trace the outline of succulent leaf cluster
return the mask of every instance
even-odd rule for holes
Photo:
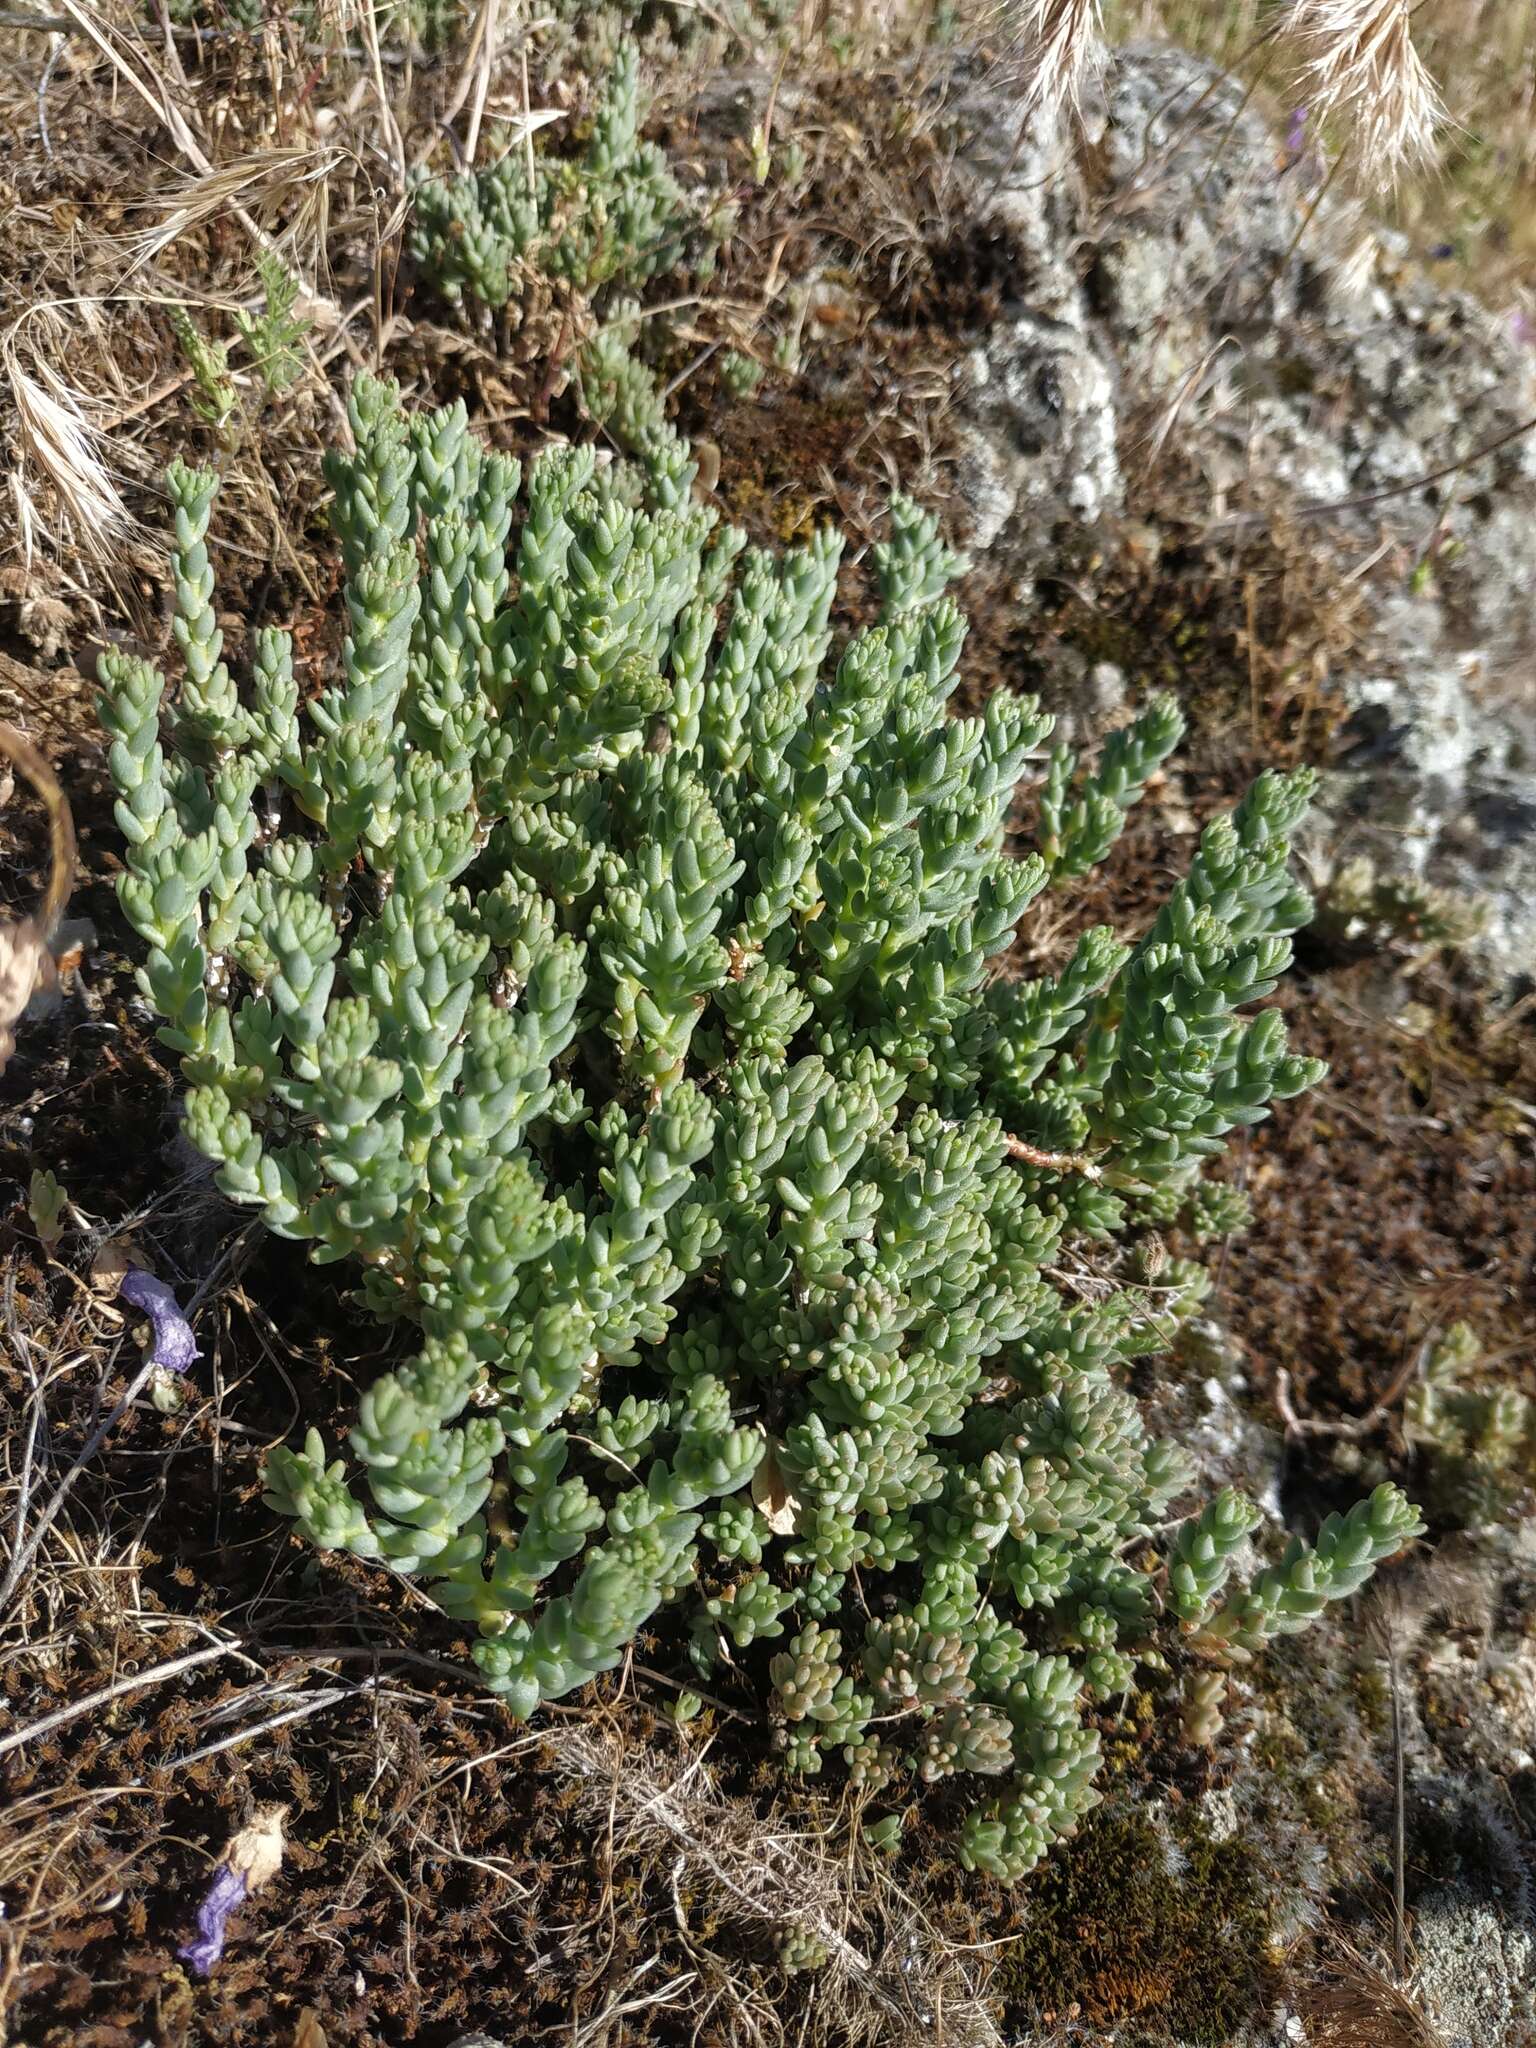
[[[259,250],[256,260],[263,301],[259,311],[237,311],[233,320],[250,356],[252,368],[270,395],[278,396],[291,387],[302,372],[308,323],[296,313],[300,282],[272,250]]]
[[[189,400],[194,412],[218,433],[224,433],[238,407],[238,393],[230,374],[227,347],[205,335],[184,307],[176,306],[169,310],[170,323],[192,378]]]
[[[648,503],[635,475],[570,446],[519,467],[475,440],[461,406],[407,418],[393,388],[360,378],[349,401],[353,446],[329,461],[348,630],[333,678],[303,704],[287,634],[256,633],[245,688],[225,663],[206,542],[215,479],[181,466],[170,473],[180,686],[123,651],[103,657],[101,704],[127,857],[120,898],[146,949],[140,979],[187,1078],[186,1127],[232,1198],[357,1277],[359,1300],[408,1333],[338,1450],[317,1432],[270,1456],[267,1497],[313,1541],[410,1573],[475,1630],[483,1679],[520,1716],[613,1668],[661,1609],[677,1606],[699,1671],[725,1660],[764,1673],[786,1762],[809,1773],[839,1759],[868,1794],[965,1772],[980,1781],[959,1845],[969,1866],[1016,1879],[1093,1804],[1099,1741],[1086,1709],[1123,1692],[1166,1617],[1217,1657],[1302,1625],[1419,1526],[1390,1487],[1250,1579],[1234,1573],[1255,1514],[1226,1494],[1168,1538],[1189,1463],[1147,1429],[1124,1368],[1161,1348],[1204,1287],[1199,1267],[1103,1255],[1103,1285],[1064,1286],[1061,1249],[1189,1204],[1224,1137],[1319,1078],[1260,1000],[1273,989],[1310,905],[1286,865],[1311,778],[1269,773],[1211,826],[1153,926],[1133,944],[1091,930],[1056,974],[1019,982],[997,972],[1032,901],[1098,853],[1179,732],[1176,708],[1157,697],[1093,765],[1048,757],[1040,850],[1018,851],[1011,822],[1051,726],[1036,701],[999,692],[977,716],[951,716],[965,624],[945,589],[958,567],[930,516],[898,497],[874,559],[879,621],[835,644],[836,534],[779,555],[753,549],[689,496]]]
[[[1460,947],[1476,935],[1486,921],[1486,907],[1475,899],[1433,885],[1411,873],[1380,869],[1370,857],[1362,854],[1344,862],[1332,876],[1320,902],[1318,921],[1323,937],[1346,946],[1379,946],[1396,939],[1418,948]]]
[[[420,180],[415,187],[408,243],[412,257],[443,296],[455,303],[466,294],[494,308],[507,303],[526,264],[587,294],[616,281],[632,287],[677,266],[691,247],[701,255],[707,245],[707,223],[674,178],[664,151],[639,136],[644,114],[635,44],[623,41],[609,66],[583,152],[569,158],[512,148],[487,168]]]
[[[1455,1322],[1426,1346],[1421,1372],[1406,1397],[1404,1412],[1409,1439],[1424,1455],[1428,1479],[1427,1497],[1434,1512],[1459,1525],[1476,1526],[1499,1521],[1521,1494],[1536,1486],[1536,1402],[1510,1381],[1488,1370],[1477,1333],[1466,1322]]]

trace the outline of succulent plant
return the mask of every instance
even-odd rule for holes
[[[1311,778],[1265,772],[1231,816],[1214,821],[1151,928],[1133,944],[1090,930],[1057,974],[1021,982],[995,973],[1032,901],[1102,850],[1180,731],[1176,707],[1155,697],[1091,767],[1058,751],[1044,766],[1043,850],[1018,850],[1010,819],[1051,725],[1034,700],[999,692],[977,716],[950,716],[965,625],[944,589],[957,567],[931,517],[898,496],[874,560],[880,619],[834,647],[837,536],[778,555],[752,549],[688,496],[648,503],[641,475],[568,446],[519,469],[475,440],[461,406],[407,418],[392,388],[361,379],[350,396],[353,449],[330,460],[348,629],[333,679],[302,707],[287,635],[258,632],[244,690],[224,662],[206,543],[215,479],[178,465],[171,473],[180,688],[128,653],[103,657],[101,703],[126,850],[120,900],[146,947],[140,978],[187,1080],[186,1127],[230,1197],[354,1275],[360,1304],[409,1333],[409,1354],[368,1388],[341,1454],[310,1430],[269,1457],[268,1499],[313,1541],[406,1572],[477,1630],[481,1674],[519,1716],[614,1667],[657,1612],[676,1604],[697,1667],[758,1643],[791,1767],[844,1760],[870,1794],[897,1773],[975,1772],[991,1787],[960,1830],[967,1864],[1015,1879],[1093,1804],[1099,1741],[1082,1704],[1123,1690],[1158,1629],[1164,1530],[1191,1466],[1147,1429],[1123,1368],[1162,1349],[1206,1286],[1199,1267],[1114,1255],[1143,1202],[1186,1205],[1227,1136],[1319,1077],[1265,1008],[1310,905],[1286,865]],[[1349,1591],[1420,1526],[1400,1493],[1384,1488],[1242,1585],[1229,1577],[1254,1511],[1224,1494],[1166,1545],[1167,1606],[1210,1655],[1246,1655]],[[1063,1241],[1100,1241],[1107,1284],[1084,1299],[1057,1279]]]

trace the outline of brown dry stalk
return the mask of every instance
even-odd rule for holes
[[[1102,1172],[1098,1165],[1081,1153],[1051,1151],[1036,1146],[1017,1136],[1005,1134],[1004,1142],[1008,1156],[1041,1169],[1061,1173],[1077,1173],[1092,1181],[1102,1179]]]

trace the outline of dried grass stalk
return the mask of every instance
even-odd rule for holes
[[[1021,106],[1026,120],[1043,111],[1076,105],[1089,64],[1097,59],[1102,47],[1102,29],[1099,0],[1009,0],[1005,15],[1012,38],[1013,60],[1021,72]]]
[[[255,214],[268,214],[279,202],[297,197],[303,206],[322,198],[327,180],[344,160],[345,152],[338,148],[301,146],[260,150],[181,181],[146,203],[160,212],[160,219],[129,238],[125,248],[133,270],[152,260],[181,235],[217,215],[244,208]]]
[[[818,1976],[817,2025],[811,2038],[838,2046],[942,2041],[946,2048],[1001,2048],[1001,2038],[973,1978],[984,1957],[952,1947],[874,1858],[851,1848],[848,1836],[798,1829],[718,1790],[700,1758],[671,1773],[660,1755],[624,1740],[616,1731],[567,1724],[548,1732],[545,1752],[578,1790],[578,1805],[591,1825],[608,1836],[613,1852],[664,1859],[678,1877],[685,1866],[712,1893],[722,1914],[769,1937],[798,1928],[821,1939],[829,1958]]]
[[[16,414],[18,464],[11,478],[27,567],[39,534],[57,543],[59,523],[62,519],[75,546],[96,564],[109,566],[116,547],[130,532],[133,525],[104,454],[104,439],[87,414],[86,400],[38,356],[27,369],[21,365],[14,329],[0,350]],[[48,517],[29,488],[27,471],[48,486],[54,501]]]
[[[1296,0],[1286,24],[1304,59],[1297,90],[1312,120],[1323,126],[1335,122],[1351,130],[1359,146],[1361,176],[1386,189],[1407,170],[1433,161],[1436,132],[1445,115],[1438,91],[1413,42],[1409,0]]]
[[[1299,2003],[1309,2039],[1319,2048],[1445,2048],[1440,2036],[1410,1994],[1395,1984],[1372,1962],[1339,1938],[1335,1956],[1304,1991]]]

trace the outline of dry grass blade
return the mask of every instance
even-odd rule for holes
[[[129,89],[165,124],[182,155],[200,180],[215,179],[221,175],[155,66],[155,61],[139,37],[82,0],[61,0],[69,17]],[[337,304],[300,273],[298,277],[302,310],[327,326],[344,326],[344,316]],[[225,194],[222,203],[260,248],[282,257],[276,243],[238,198]],[[326,186],[322,177],[317,189],[323,194]]]
[[[1347,1944],[1339,1943],[1337,1956],[1306,1990],[1300,2004],[1308,2036],[1317,2048],[1443,2048],[1442,2039],[1409,1995],[1389,1980],[1373,1963]]]
[[[1362,175],[1384,187],[1392,186],[1406,169],[1429,163],[1434,155],[1436,130],[1444,117],[1438,91],[1412,40],[1409,0],[1297,0],[1287,23],[1304,59],[1297,90],[1311,118],[1324,127],[1335,122],[1350,129],[1358,144]]]
[[[342,161],[346,152],[333,148],[291,147],[258,151],[181,182],[145,203],[160,213],[160,219],[127,240],[132,270],[152,260],[183,233],[235,207],[264,212],[281,198],[308,190],[323,194],[325,183]]]
[[[466,166],[473,166],[491,78],[495,68],[497,53],[499,0],[485,0],[480,22],[480,42],[470,116],[464,147]]]
[[[218,1643],[169,1659],[147,1671],[130,1673],[87,1697],[73,1702],[38,1720],[7,1732],[0,1740],[0,1757],[27,1744],[40,1741],[58,1729],[81,1717],[93,1714],[134,1691],[169,1682],[201,1666],[238,1652],[239,1645]]]
[[[699,1756],[669,1779],[658,1756],[624,1740],[617,1730],[572,1726],[553,1731],[547,1744],[556,1768],[579,1788],[579,1804],[593,1825],[606,1831],[610,1857],[660,1855],[707,1886],[724,1916],[760,1935],[775,1937],[796,1928],[819,1938],[829,1957],[818,1977],[819,2040],[851,2044],[939,2038],[954,2048],[998,2048],[1000,2038],[985,2003],[973,1990],[965,1952],[948,1944],[875,1858],[854,1853],[846,1836],[776,1825],[753,1807],[719,1792]]]
[[[61,522],[73,544],[96,565],[108,566],[117,545],[129,535],[133,524],[104,455],[104,438],[88,417],[85,401],[42,359],[34,356],[24,369],[14,327],[0,345],[0,352],[16,411],[18,463],[11,478],[24,557],[29,568],[40,538],[57,547]],[[28,486],[27,469],[48,488],[52,504],[45,510]]]
[[[1400,1986],[1406,1977],[1408,1928],[1405,1889],[1406,1829],[1406,1760],[1404,1736],[1404,1706],[1401,1661],[1403,1645],[1414,1625],[1400,1587],[1393,1585],[1376,1590],[1366,1613],[1366,1639],[1387,1663],[1390,1689],[1394,1796],[1393,1839],[1393,1952],[1396,1981]]]
[[[1103,47],[1099,0],[1018,0],[1007,8],[1005,18],[1013,39],[1013,61],[1021,71],[1021,104],[1026,120],[1043,110],[1076,104],[1087,69]]]

